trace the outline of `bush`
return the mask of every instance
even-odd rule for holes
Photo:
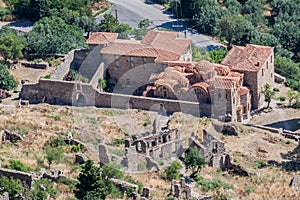
[[[286,99],[286,97],[282,96],[280,96],[279,99],[281,101],[285,101]]]
[[[125,140],[123,139],[122,139],[116,138],[118,139],[114,139],[113,143],[114,145],[119,147],[120,145],[124,144]]]
[[[280,91],[279,88],[275,87],[273,89],[274,92],[279,92]]]
[[[234,188],[230,185],[229,185],[222,183],[219,179],[215,179],[207,181],[202,179],[198,180],[196,185],[202,187],[200,188],[204,191],[208,191],[213,190],[219,188],[230,189]]]
[[[24,165],[21,161],[12,159],[13,160],[9,160],[9,164],[3,166],[3,168],[11,169],[25,172],[30,172],[31,170],[30,168]]]
[[[254,186],[247,186],[244,188],[244,192],[248,194],[253,193],[256,191],[256,187]]]
[[[0,194],[2,194],[4,192],[8,192],[10,199],[14,199],[14,196],[21,193],[23,189],[22,182],[20,180],[11,178],[3,177],[1,177],[0,180],[0,189],[1,187]]]
[[[149,119],[147,119],[144,123],[143,125],[144,127],[147,126],[151,124],[151,120]]]
[[[164,172],[165,172],[166,178],[166,179],[170,180],[175,179],[179,179],[180,177],[180,175],[178,171],[179,170],[183,167],[182,166],[179,162],[175,161],[173,162],[172,163],[172,164],[166,168]]]
[[[35,200],[47,199],[47,197],[48,195],[53,198],[57,197],[58,193],[58,191],[54,186],[51,180],[47,179],[41,179],[34,182],[34,186],[32,190],[30,192],[30,199]]]
[[[6,66],[1,64],[0,65],[0,89],[7,90],[11,90],[15,89],[18,85],[18,84],[15,80],[14,78],[9,72]]]

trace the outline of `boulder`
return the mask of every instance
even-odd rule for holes
[[[2,135],[2,142],[4,143],[8,140],[11,142],[15,143],[17,141],[23,140],[23,137],[20,135],[16,133],[10,132],[6,130],[5,129]]]
[[[238,127],[234,124],[230,123],[226,123],[222,125],[224,126],[223,127],[221,132],[225,135],[229,135],[238,136],[239,134]]]
[[[77,153],[75,156],[75,163],[78,164],[82,164],[88,160],[88,159],[85,155],[81,153]]]
[[[300,191],[300,176],[294,176],[291,181],[289,186],[298,190],[299,193]]]

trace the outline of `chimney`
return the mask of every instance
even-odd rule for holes
[[[260,66],[260,61],[256,61],[258,62],[254,65],[256,66]]]

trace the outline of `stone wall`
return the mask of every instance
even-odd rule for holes
[[[27,84],[23,85],[20,97],[23,99],[28,100],[32,103],[45,103],[63,105],[77,105],[79,99],[83,101],[83,105],[90,106],[127,109],[128,108],[148,110],[167,113],[182,112],[198,116],[202,113],[205,114],[209,112],[210,107],[203,106],[199,106],[199,103],[195,102],[180,101],[163,99],[143,97],[136,96],[102,92],[99,92],[93,89],[92,85],[82,83],[42,79],[36,84]]]
[[[64,76],[67,74],[70,69],[79,69],[87,54],[87,50],[80,50],[76,49],[78,50],[73,50],[68,53],[64,58],[64,62],[59,65],[51,76],[51,79],[54,80],[63,80]]]
[[[34,180],[35,180],[35,176],[33,174],[9,169],[4,168],[0,168],[0,177],[4,176],[5,177],[10,177],[15,179],[19,179],[20,180],[26,184],[30,187],[31,187]]]

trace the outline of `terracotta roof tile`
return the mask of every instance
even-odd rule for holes
[[[272,52],[274,48],[273,47],[248,44],[246,47],[234,46],[232,48],[228,53],[221,63],[224,65],[231,67],[233,70],[246,71],[259,71],[263,64]]]
[[[94,32],[94,34],[93,32],[87,40],[86,43],[89,44],[105,44],[113,41],[118,37],[118,33],[99,32]]]
[[[188,49],[192,42],[192,40],[187,38],[178,38],[178,33],[176,32],[164,31],[160,31],[152,30],[147,33],[141,42],[144,44],[152,45],[155,49],[166,50],[172,53],[179,55],[179,56],[185,53],[186,49]]]
[[[203,60],[201,61],[199,61],[194,67],[194,68],[196,71],[202,73],[200,72],[205,73],[209,71],[214,70],[214,64],[210,63],[209,61]]]
[[[240,87],[238,91],[238,95],[241,96],[248,94],[250,91],[247,87]]]
[[[192,88],[199,87],[201,87],[208,95],[208,84],[205,82],[199,82],[194,84],[193,83]]]
[[[215,76],[215,77],[207,81],[209,85],[215,88],[222,89],[229,89],[233,88],[234,84],[235,81],[236,83],[236,79],[231,77],[225,77],[219,76]]]
[[[138,43],[128,42],[127,43],[122,41],[115,41],[117,42],[112,42],[110,43],[105,47],[101,50],[101,53],[107,54],[120,55],[132,56],[149,57],[158,57],[159,55],[157,51],[151,47],[151,46]]]

